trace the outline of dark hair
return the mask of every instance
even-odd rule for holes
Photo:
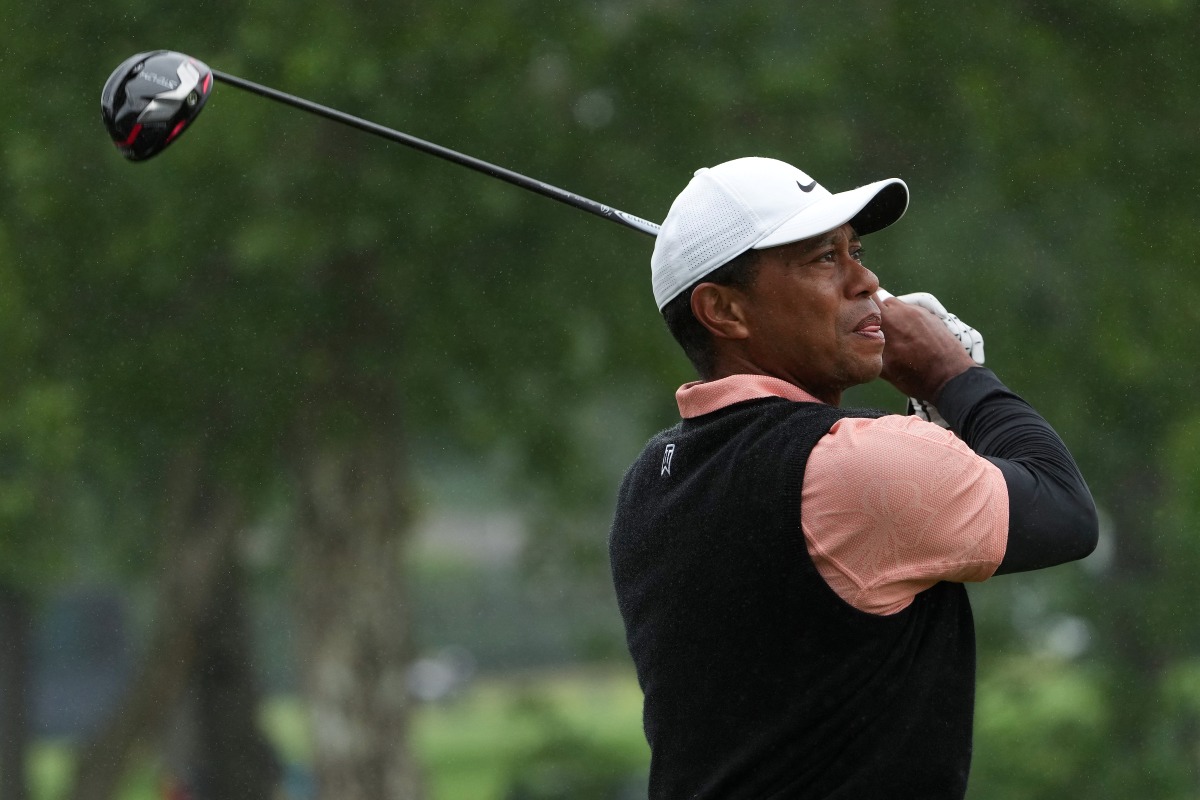
[[[756,277],[759,265],[758,250],[750,249],[740,254],[712,272],[704,276],[667,303],[661,311],[668,328],[702,379],[708,379],[712,374],[715,356],[711,334],[695,317],[691,309],[691,295],[696,286],[705,282],[732,286],[742,289],[748,288]]]

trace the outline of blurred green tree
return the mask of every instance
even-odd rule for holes
[[[799,163],[834,189],[898,174],[914,191],[908,219],[869,243],[870,263],[891,291],[931,290],[987,336],[990,366],[1055,422],[1076,452],[1111,528],[1092,568],[1007,578],[979,589],[982,744],[972,796],[1178,797],[1194,793],[1200,762],[1193,594],[1197,423],[1189,341],[1195,262],[1195,3],[1182,0],[1037,1],[970,7],[946,1],[716,4],[600,2],[566,6],[511,0],[476,5],[260,3],[252,7],[84,6],[48,30],[34,6],[9,8],[10,29],[37,32],[11,40],[0,61],[17,79],[0,87],[10,124],[0,134],[5,192],[0,242],[0,342],[13,375],[0,392],[2,553],[18,587],[45,584],[51,559],[81,552],[113,569],[161,578],[159,653],[181,653],[165,621],[198,620],[221,570],[245,526],[268,513],[287,519],[301,651],[323,791],[340,798],[417,795],[420,776],[405,747],[409,602],[401,568],[423,459],[488,452],[507,491],[535,517],[554,505],[577,524],[545,516],[539,556],[603,575],[603,525],[616,477],[650,432],[673,421],[671,390],[691,376],[656,316],[646,283],[649,241],[513,188],[221,87],[193,131],[155,162],[128,167],[108,150],[94,113],[102,77],[127,54],[167,44],[215,65],[516,169],[654,220],[697,167],[752,153]],[[1029,674],[1030,636],[1056,616],[1086,622],[1086,652]],[[116,766],[161,720],[153,703],[98,762]],[[1073,749],[1090,757],[1026,769],[1013,763]],[[898,409],[895,393],[867,387],[855,399]]]

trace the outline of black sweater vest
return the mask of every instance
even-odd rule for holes
[[[802,477],[812,448],[838,418],[879,414],[772,398],[742,403],[678,425],[651,440],[622,483],[610,541],[613,576],[629,647],[645,697],[644,724],[651,751],[650,798],[962,798],[970,762],[975,670],[974,631],[965,589],[945,581],[918,595],[907,609],[886,617],[858,611],[840,599],[820,577],[808,555],[800,525]]]

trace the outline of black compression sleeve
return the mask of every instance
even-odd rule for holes
[[[969,369],[947,383],[934,405],[966,444],[1000,468],[1007,485],[1009,500],[1009,531],[1006,552],[997,574],[1038,569],[1086,557],[1095,547],[1098,535],[1097,514],[1092,496],[1070,452],[1055,431],[1031,406],[1006,387],[990,370],[980,367]]]

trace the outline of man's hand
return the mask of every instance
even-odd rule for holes
[[[932,402],[946,382],[977,364],[957,337],[951,334],[943,320],[930,310],[881,294],[879,301],[882,319],[882,328],[886,338],[881,377],[907,396],[921,401]]]
[[[899,296],[898,299],[910,304],[924,308],[934,313],[960,342],[976,364],[981,365],[985,363],[983,338],[979,332],[964,323],[955,315],[949,312],[934,295],[926,292],[917,292]],[[881,288],[878,292],[880,299],[891,295]]]

